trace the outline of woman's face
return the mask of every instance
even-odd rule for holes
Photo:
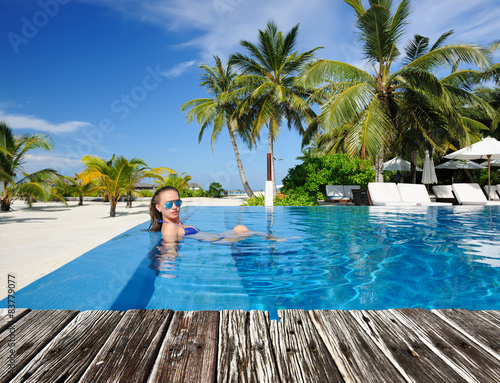
[[[156,204],[156,209],[161,213],[164,218],[171,220],[175,220],[179,217],[180,208],[174,203],[169,210],[164,207],[166,202],[178,200],[179,196],[177,192],[173,190],[168,190],[163,192],[159,196],[159,203]]]

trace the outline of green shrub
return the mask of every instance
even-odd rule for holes
[[[292,193],[292,194],[284,196],[278,196],[274,198],[273,202],[274,206],[314,206],[319,205],[316,199],[310,197],[306,195],[301,195]],[[265,199],[264,195],[256,196],[257,197],[247,199],[241,206],[265,206]]]
[[[209,188],[205,195],[208,197],[213,198],[222,198],[225,193],[225,190],[223,189],[221,184],[214,182],[212,182],[209,186]]]
[[[141,190],[140,193],[141,197],[147,198],[151,198],[153,196],[153,192],[150,190]]]
[[[264,206],[265,201],[264,196],[265,195],[262,195],[258,196],[254,196],[256,197],[246,199],[242,204],[242,206]]]
[[[289,170],[287,175],[283,180],[282,192],[289,196],[289,198],[301,199],[301,196],[307,196],[309,200],[313,200],[324,199],[326,195],[326,185],[359,185],[363,188],[366,188],[368,183],[374,180],[375,173],[369,161],[362,161],[358,158],[350,158],[345,154],[333,154],[320,157],[308,158],[302,163]]]

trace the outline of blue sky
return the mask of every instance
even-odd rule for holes
[[[206,189],[211,182],[219,182],[227,189],[242,188],[234,157],[227,133],[222,133],[212,152],[209,134],[198,144],[199,125],[187,123],[179,108],[185,101],[206,96],[204,89],[199,87],[200,63],[213,64],[212,55],[219,55],[225,62],[231,53],[244,51],[238,44],[243,39],[256,42],[258,29],[264,29],[268,20],[274,20],[285,33],[300,22],[298,49],[302,51],[323,46],[316,56],[348,62],[364,68],[361,52],[355,35],[353,10],[341,0],[75,0],[0,0],[0,118],[18,133],[48,133],[56,146],[52,152],[34,151],[24,166],[28,172],[50,166],[65,175],[72,175],[84,169],[79,159],[88,153],[109,159],[113,153],[129,158],[141,157],[152,167],[165,166],[192,176],[192,180]],[[500,38],[500,3],[496,0],[414,0],[412,17],[404,43],[417,32],[434,40],[444,32],[453,29],[456,33],[447,41],[485,44]],[[299,163],[295,158],[301,154],[299,134],[283,129],[275,144],[276,170],[277,184],[286,174],[288,169]],[[239,145],[245,171],[251,187],[255,190],[263,189],[266,175],[267,140],[265,134],[255,150],[250,151]]]

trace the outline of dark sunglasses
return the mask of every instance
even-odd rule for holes
[[[178,199],[178,200],[169,201],[164,204],[165,209],[169,209],[172,208],[173,204],[175,203],[176,206],[179,207],[182,205],[182,200]]]

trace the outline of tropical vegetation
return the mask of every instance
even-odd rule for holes
[[[52,150],[52,145],[48,136],[43,134],[32,134],[14,135],[13,131],[4,123],[0,121],[0,180],[3,186],[0,202],[0,211],[9,211],[13,202],[18,199],[23,200],[31,206],[32,202],[38,200],[46,201],[53,199],[64,202],[64,199],[57,193],[54,187],[59,178],[59,174],[53,169],[44,169],[31,173],[27,173],[23,171],[23,166],[27,158],[30,151],[37,149]]]
[[[480,129],[488,129],[483,124],[462,114],[461,110],[465,105],[478,107],[490,115],[492,111],[487,104],[467,90],[467,79],[473,79],[473,73],[468,70],[458,70],[461,64],[472,64],[483,70],[489,65],[490,51],[483,47],[471,44],[443,44],[451,32],[443,34],[430,49],[428,39],[418,35],[406,46],[406,55],[397,69],[398,59],[401,55],[398,45],[406,29],[410,15],[410,0],[402,0],[391,14],[392,0],[370,0],[367,10],[360,0],[344,0],[356,12],[358,35],[366,61],[374,72],[369,72],[344,62],[323,59],[316,61],[305,69],[301,82],[306,86],[320,86],[314,96],[321,104],[318,124],[311,125],[304,136],[304,145],[325,134],[335,149],[363,159],[368,158],[376,163],[377,180],[381,180],[384,153],[402,154],[403,149],[410,152],[432,148],[443,151],[453,146],[462,146],[478,140]],[[434,72],[448,68],[454,72],[448,77],[440,80]]]
[[[109,200],[110,204],[110,217],[115,217],[117,203],[121,196],[126,193],[130,193],[134,185],[141,179],[145,177],[160,177],[161,173],[171,171],[169,168],[149,168],[143,159],[137,158],[133,158],[129,160],[122,156],[113,156],[107,161],[99,157],[91,155],[86,155],[81,160],[86,167],[83,171],[78,174],[78,179],[82,180],[82,184],[87,184],[97,180],[99,185],[98,188],[103,191]]]
[[[199,65],[202,70],[200,86],[205,87],[212,98],[205,98],[195,99],[187,102],[181,106],[181,111],[187,111],[186,118],[188,122],[192,122],[194,118],[201,126],[199,134],[199,142],[200,142],[206,129],[212,125],[211,141],[212,149],[222,130],[226,127],[233,147],[241,180],[245,190],[249,198],[254,197],[253,192],[248,183],[245,175],[235,136],[237,134],[251,147],[252,143],[249,134],[248,126],[243,123],[235,114],[235,110],[238,105],[239,100],[234,94],[238,87],[235,82],[236,73],[231,62],[224,66],[218,56],[214,56],[215,66],[211,67],[205,64]]]

